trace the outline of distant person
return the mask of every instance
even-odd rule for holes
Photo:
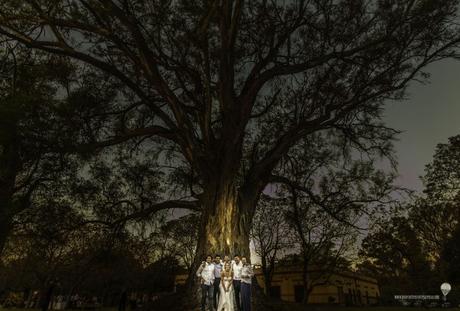
[[[243,266],[241,272],[241,299],[242,311],[251,311],[251,288],[252,278],[254,274],[252,267],[247,258],[243,256],[241,259]]]
[[[130,298],[129,301],[130,309],[132,310],[136,310],[137,308],[137,302],[135,298]]]
[[[63,310],[64,308],[64,299],[63,295],[58,295],[56,298],[55,305],[55,309],[58,310]]]
[[[52,302],[53,292],[56,286],[56,280],[51,280],[48,286],[48,288],[45,295],[41,302],[41,311],[47,311],[51,305]]]
[[[124,290],[123,291],[120,298],[118,309],[118,311],[124,311],[126,310],[127,298],[127,292],[128,291]]]
[[[237,310],[240,311],[241,309],[241,299],[240,295],[241,283],[241,271],[243,267],[243,265],[240,259],[239,255],[235,255],[232,264],[233,278],[233,282],[235,298]]]
[[[220,255],[215,255],[214,262],[215,267],[214,271],[214,275],[215,277],[213,285],[214,285],[213,294],[213,299],[214,307],[216,310],[218,303],[218,299],[220,299],[220,291],[219,287],[221,280],[221,275],[223,266]]]
[[[202,262],[196,274],[200,279],[202,297],[201,300],[201,311],[205,311],[207,303],[209,310],[213,310],[213,285],[215,277],[215,266],[212,262],[212,257],[208,255],[206,258],[206,261]]]

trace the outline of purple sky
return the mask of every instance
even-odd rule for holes
[[[392,102],[388,104],[384,120],[393,128],[403,131],[395,144],[399,165],[400,176],[398,180],[399,185],[420,191],[423,187],[419,177],[424,175],[424,166],[430,162],[437,144],[447,142],[448,137],[460,134],[460,61],[448,60],[431,65],[427,70],[431,74],[430,83],[426,85],[413,82],[409,88],[408,100],[401,102]]]

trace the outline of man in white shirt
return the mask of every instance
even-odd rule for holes
[[[214,284],[214,291],[213,295],[214,309],[217,309],[218,303],[218,296],[220,295],[220,291],[219,289],[221,278],[221,274],[223,266],[220,255],[215,255],[214,262],[215,269],[214,270],[214,277],[215,275]]]
[[[201,264],[196,274],[200,279],[202,293],[201,306],[201,311],[205,311],[206,307],[206,299],[208,302],[208,306],[209,310],[213,310],[213,302],[212,304],[213,296],[213,285],[215,277],[215,266],[212,262],[212,257],[207,255],[206,261]]]
[[[251,311],[251,288],[252,278],[254,274],[252,267],[246,257],[243,256],[241,259],[243,266],[241,270],[241,299],[242,311]]]
[[[233,283],[235,296],[236,306],[238,310],[239,311],[241,310],[240,289],[241,289],[241,271],[243,267],[243,265],[240,259],[239,255],[235,255],[233,262],[232,260],[233,279]]]

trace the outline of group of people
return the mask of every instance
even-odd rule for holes
[[[200,279],[202,295],[201,304],[201,311],[205,311],[207,304],[209,310],[224,311],[251,311],[251,284],[254,273],[251,265],[248,259],[244,256],[235,255],[233,260],[229,260],[229,256],[225,256],[222,261],[220,255],[215,255],[215,257],[207,256],[206,260],[200,266],[196,274]]]

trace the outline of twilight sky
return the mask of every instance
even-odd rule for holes
[[[430,162],[437,144],[447,142],[448,137],[460,134],[460,61],[449,60],[432,64],[427,70],[431,75],[429,84],[423,85],[413,81],[408,90],[408,100],[402,102],[388,103],[384,119],[388,126],[403,131],[395,144],[399,165],[400,176],[397,184],[416,190],[422,190],[422,184],[418,176],[423,176],[425,165]]]

